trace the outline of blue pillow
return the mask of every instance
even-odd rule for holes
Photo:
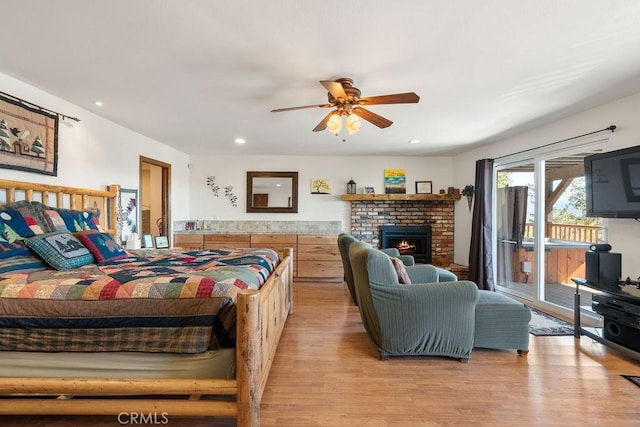
[[[64,222],[68,231],[73,232],[77,232],[87,230],[98,230],[97,222],[92,211],[83,211],[67,209],[53,209],[57,211]]]
[[[32,237],[25,240],[26,245],[39,255],[49,265],[58,270],[62,270],[76,268],[93,262],[94,258],[90,251],[84,246],[72,235],[68,232],[54,232]]]
[[[22,214],[17,210],[12,208],[6,207],[0,208],[0,242],[12,243],[21,239],[34,236],[35,234],[29,226]]]

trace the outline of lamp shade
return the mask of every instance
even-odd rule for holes
[[[356,194],[356,182],[351,178],[349,182],[347,184],[347,194]]]
[[[349,134],[355,134],[359,129],[361,125],[361,123],[358,117],[354,114],[350,114],[347,118],[346,123],[346,127]]]
[[[342,127],[342,122],[340,114],[336,113],[334,113],[327,122],[327,127],[328,131],[335,135],[338,135]]]

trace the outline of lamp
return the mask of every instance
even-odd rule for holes
[[[345,125],[346,125],[347,130],[350,135],[355,134],[359,129],[361,125],[361,120],[360,122],[359,117],[354,114],[348,114],[348,116],[346,111],[339,110],[333,113],[327,122],[327,130],[331,133],[337,136],[342,128],[343,127],[342,120],[342,116],[347,116]]]
[[[351,178],[349,182],[347,184],[347,194],[356,194],[356,182]]]
[[[358,117],[354,114],[347,115],[346,126],[349,134],[355,134],[359,129],[361,125],[361,123]]]
[[[327,123],[327,127],[328,131],[337,136],[340,131],[342,127],[342,122],[340,114],[336,111],[330,118]]]

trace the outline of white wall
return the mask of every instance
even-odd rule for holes
[[[188,155],[100,117],[84,109],[4,74],[0,74],[0,85],[2,91],[54,111],[70,116],[79,118],[80,122],[65,120],[59,121],[58,150],[59,156],[57,177],[0,168],[0,176],[5,179],[87,188],[103,189],[110,184],[118,184],[125,188],[139,189],[139,155],[144,156],[172,164],[172,214],[175,218],[188,216],[189,192],[183,190],[189,183]]]
[[[407,193],[415,193],[415,181],[424,180],[432,180],[434,192],[452,185],[452,159],[448,157],[343,157],[317,156],[262,156],[240,155],[221,156],[212,155],[192,157],[190,189],[191,199],[190,218],[175,218],[173,219],[242,220],[299,220],[342,221],[344,230],[350,229],[350,203],[341,200],[340,196],[346,192],[346,184],[352,177],[357,184],[359,192],[363,192],[363,186],[373,186],[377,193],[383,193],[384,169],[397,168],[406,168],[407,180]],[[299,177],[298,214],[278,214],[246,213],[246,171],[298,171]],[[332,191],[330,195],[311,194],[311,182],[312,178],[324,178],[330,180]],[[238,198],[238,206],[234,208],[224,194],[225,186],[233,186],[233,192]],[[220,187],[219,197],[215,197],[206,184],[207,176],[215,176],[216,184]]]
[[[600,134],[609,136],[609,143],[605,151],[640,145],[640,121],[637,116],[640,109],[640,94],[636,94],[555,122],[504,140],[463,153],[453,158],[453,166],[456,172],[453,178],[454,186],[462,188],[466,184],[475,182],[475,163],[478,159],[499,157],[526,149],[533,148],[614,125],[618,126],[614,133]],[[623,276],[637,278],[640,274],[640,250],[640,223],[632,219],[609,219],[608,223],[609,229],[609,241],[614,251],[622,254],[623,264]],[[455,246],[455,262],[468,265],[471,222],[471,213],[466,209],[456,209]]]

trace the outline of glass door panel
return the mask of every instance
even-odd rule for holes
[[[534,255],[535,231],[533,225],[535,217],[534,204],[534,163],[529,163],[497,171],[496,214],[497,259],[496,278],[496,285],[504,291],[529,300],[535,299],[536,289],[536,263]]]

